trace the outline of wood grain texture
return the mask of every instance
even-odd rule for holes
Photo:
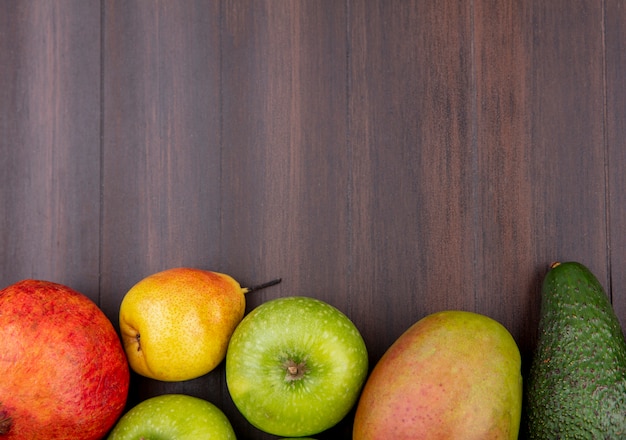
[[[343,302],[348,281],[348,193],[346,121],[345,9],[337,2],[255,2],[248,8],[239,7],[238,2],[227,2],[224,9],[223,56],[223,102],[223,172],[222,227],[223,259],[231,273],[240,273],[239,277],[246,285],[254,284],[282,276],[283,282],[278,289],[256,293],[249,301],[253,305],[280,293],[320,296],[331,302],[337,294]],[[244,123],[250,130],[240,130]]]
[[[543,1],[486,0],[425,2],[417,0],[244,0],[122,1],[0,2],[0,280],[4,286],[25,277],[46,278],[73,286],[95,299],[116,326],[121,298],[140,278],[168,267],[191,266],[226,272],[248,286],[282,276],[282,284],[249,296],[247,310],[278,296],[305,295],[323,299],[346,313],[363,332],[372,366],[403,331],[430,312],[454,308],[482,312],[502,322],[518,341],[526,365],[531,361],[539,315],[540,285],[548,264],[555,260],[577,260],[590,267],[610,293],[620,320],[626,324],[626,204],[624,168],[626,164],[625,6],[619,0]],[[182,392],[210,399],[226,412],[241,439],[273,439],[247,424],[229,399],[222,366],[201,379],[171,384],[134,377],[130,403],[164,392]],[[317,439],[350,438],[352,413],[344,421]]]
[[[469,8],[453,0],[435,3],[379,1],[374,8],[371,2],[353,2],[349,19],[350,64],[349,105],[351,160],[351,249],[356,282],[353,293],[360,298],[354,305],[354,320],[363,330],[373,361],[377,360],[391,343],[412,324],[428,313],[445,308],[475,308],[475,234],[471,232],[474,221],[473,187],[475,160],[472,147],[471,21]]]
[[[344,2],[331,1],[308,2],[267,0],[246,2],[225,2],[223,13],[223,93],[222,256],[226,271],[248,286],[281,276],[281,285],[248,296],[248,309],[277,296],[302,295],[320,298],[347,312],[352,304],[361,300],[350,296],[353,277],[349,247],[350,220],[349,151],[347,143],[346,88],[346,14]],[[248,425],[232,405],[226,402],[224,407],[228,415],[241,429],[238,435],[250,439],[274,438]],[[327,434],[327,438],[346,438],[350,436],[351,424],[345,423]]]
[[[99,240],[100,147],[100,7],[97,1],[62,1],[55,2],[6,2],[0,7],[0,220],[0,278],[4,286],[26,278],[38,278],[67,284],[94,299],[98,300]]]
[[[536,246],[536,253],[546,259],[574,259],[588,265],[605,285],[607,280],[606,184],[605,178],[603,54],[603,13],[600,2],[586,1],[564,11],[554,4],[543,3],[535,5],[533,17],[533,71],[532,86],[533,161],[536,165],[533,178],[537,181],[535,185],[535,212],[543,217],[538,224],[545,237],[550,237],[548,245]]]
[[[528,337],[529,323],[534,321],[538,302],[536,287],[536,264],[534,250],[537,243],[537,220],[533,215],[533,185],[539,183],[532,178],[536,165],[532,159],[532,125],[530,80],[534,66],[532,62],[532,2],[497,2],[489,0],[473,2],[472,15],[474,48],[472,74],[473,89],[472,144],[475,165],[472,180],[474,199],[472,227],[476,238],[474,259],[476,310],[503,323],[514,335],[523,353],[533,351]]]
[[[474,225],[478,238],[477,266],[480,310],[488,313],[505,324],[513,333],[526,357],[532,353],[539,310],[539,286],[549,264],[557,260],[578,260],[590,266],[603,282],[607,281],[607,254],[605,164],[603,125],[602,8],[599,2],[587,2],[564,11],[554,3],[498,2],[474,2],[476,109],[476,168],[477,216],[481,220]]]
[[[148,275],[172,267],[186,266],[217,270],[220,252],[220,187],[221,183],[220,116],[219,6],[216,2],[190,1],[172,3],[168,1],[148,2],[107,1],[104,8],[103,81],[102,211],[101,306],[117,326],[119,306],[124,295],[136,282]],[[221,377],[210,376],[207,380],[168,384],[136,377],[134,381],[138,394],[131,402],[166,392],[183,392],[196,395],[221,395]]]
[[[102,305],[112,313],[122,295],[136,282],[151,273],[178,265],[189,265],[207,268],[216,265],[219,254],[220,185],[219,50],[219,14],[217,8],[204,2],[187,1],[174,7],[168,2],[113,2],[106,2],[103,63],[106,73],[103,84],[103,160],[102,289],[112,301]]]
[[[532,27],[532,65],[530,89],[531,97],[529,111],[531,118],[530,159],[532,166],[532,222],[534,265],[537,274],[536,285],[539,290],[548,264],[554,261],[579,261],[590,268],[604,286],[609,286],[609,266],[607,220],[606,152],[604,135],[603,30],[603,12],[601,2],[589,1],[578,3],[575,7],[563,9],[552,3],[533,2]],[[534,298],[528,297],[536,306],[530,308],[529,319],[518,324],[526,327],[524,336],[519,336],[523,345],[530,350],[524,355],[528,366],[536,339],[536,327],[539,317],[539,294]]]
[[[626,5],[619,1],[607,1],[605,15],[605,46],[606,85],[605,89],[606,109],[605,121],[606,127],[606,158],[608,190],[609,241],[610,257],[610,284],[605,284],[605,288],[610,289],[614,307],[623,327],[626,328],[626,167],[626,88],[626,30]]]

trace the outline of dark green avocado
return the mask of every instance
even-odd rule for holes
[[[582,264],[575,262],[553,263],[543,282],[538,342],[527,383],[527,410],[529,439],[626,439],[626,343],[618,320],[607,296],[597,278]]]

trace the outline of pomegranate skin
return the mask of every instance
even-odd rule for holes
[[[24,280],[0,290],[0,440],[28,440],[35,439],[58,440],[95,440],[103,438],[123,412],[128,394],[130,376],[128,364],[121,342],[111,323],[101,310],[90,299],[66,286],[46,281]]]

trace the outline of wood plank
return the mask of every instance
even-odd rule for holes
[[[124,295],[136,282],[148,275],[171,267],[186,266],[216,270],[220,253],[220,178],[221,168],[219,103],[220,97],[219,2],[189,1],[176,2],[163,1],[149,2],[107,1],[104,5],[104,50],[103,109],[104,113],[102,211],[102,307],[117,326],[119,306]],[[221,377],[217,375],[201,380],[172,384],[136,378],[133,383],[138,388],[132,397],[138,400],[165,392],[181,392],[204,396],[221,395]]]
[[[342,302],[341,286],[346,285],[345,276],[338,273],[345,264],[347,219],[346,132],[345,12],[343,6],[331,1],[308,3],[294,1],[286,2],[252,2],[249,8],[241,8],[231,1],[225,6],[223,108],[224,133],[223,232],[224,262],[232,273],[238,273],[245,284],[255,284],[277,276],[284,276],[280,289],[303,295],[314,294],[328,301],[337,295]],[[252,307],[279,292],[275,290],[257,293],[250,301]]]
[[[531,88],[531,155],[533,191],[532,215],[536,269],[538,274],[537,289],[550,262],[574,260],[585,264],[596,274],[603,285],[608,286],[609,275],[607,245],[607,194],[605,169],[603,61],[603,14],[601,2],[586,1],[564,7],[557,3],[537,2],[533,3],[533,40]],[[530,347],[534,345],[539,309],[538,299],[528,298],[535,303],[535,314],[531,308],[527,321],[535,324],[524,338],[525,344]]]
[[[351,264],[349,253],[349,151],[347,147],[345,3],[331,0],[312,2],[266,0],[250,2],[225,1],[223,12],[223,142],[222,253],[225,270],[249,285],[280,277],[284,280],[279,286],[255,293],[248,298],[248,310],[276,296],[305,295],[320,298],[350,314],[352,303],[361,300],[350,296]],[[238,436],[256,439],[275,438],[250,426],[232,406],[225,406],[225,412],[239,429]],[[349,438],[352,424],[349,419],[338,427],[316,438]]]
[[[38,278],[66,284],[98,301],[99,242],[100,134],[100,1],[63,0],[52,2],[3,2],[0,6],[0,144],[0,275],[0,285],[5,286],[25,278]]]
[[[501,322],[513,335],[525,356],[533,349],[525,344],[532,324],[528,319],[533,314],[538,303],[535,299],[537,282],[535,254],[537,226],[533,217],[533,176],[536,165],[531,159],[533,148],[532,142],[530,77],[532,73],[532,2],[525,2],[485,0],[474,2],[472,19],[474,48],[472,73],[475,93],[473,105],[475,111],[473,141],[475,201],[473,231],[476,237],[476,300],[475,311],[485,314]]]
[[[526,293],[526,306],[517,318],[526,371],[536,344],[540,305],[540,288],[549,264],[554,261],[575,260],[587,265],[606,287],[608,278],[607,241],[606,223],[607,219],[603,106],[603,67],[602,2],[592,1],[579,2],[575,5],[536,1],[532,5],[532,49],[530,61],[530,133],[529,177],[532,187],[530,216],[536,278],[536,287]],[[527,438],[526,425],[522,424],[521,438]]]
[[[219,15],[214,4],[190,1],[174,5],[167,1],[153,2],[106,2],[104,38],[104,120],[103,165],[102,286],[111,300],[106,304],[112,312],[125,291],[144,276],[177,265],[185,265],[207,268],[216,262],[219,252],[220,135],[219,126]]]
[[[429,313],[446,309],[475,309],[475,265],[474,198],[475,160],[472,146],[471,19],[469,3],[455,2],[381,1],[375,2],[354,2],[351,6],[349,25],[350,51],[350,83],[349,106],[352,186],[351,205],[351,248],[354,271],[351,294],[358,299],[353,306],[358,323],[363,329],[373,362],[378,360],[395,339],[411,325]]]
[[[548,262],[554,260],[576,260],[588,265],[605,285],[608,279],[607,258],[605,156],[603,111],[603,12],[599,1],[585,1],[566,8],[554,3],[538,2],[534,5],[533,24],[533,73],[531,81],[532,104],[531,108],[534,176],[535,215],[541,232],[536,249],[538,261]]]
[[[529,355],[532,350],[538,316],[540,283],[549,263],[558,260],[578,260],[590,266],[603,282],[607,282],[605,157],[603,135],[602,9],[598,2],[588,1],[571,8],[564,8],[555,3],[507,3],[485,1],[475,3],[477,158],[480,227],[478,271],[482,280],[481,307],[509,327],[520,343],[523,354]]]
[[[611,277],[609,286],[612,296],[614,308],[625,330],[626,328],[626,233],[626,167],[626,90],[626,30],[624,26],[626,22],[626,5],[620,1],[611,0],[605,2],[606,78],[606,124],[607,138],[606,142],[607,154],[606,163],[608,168],[610,269]]]

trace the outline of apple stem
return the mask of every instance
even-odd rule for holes
[[[281,282],[283,280],[280,278],[278,278],[271,281],[264,283],[251,287],[245,288],[243,289],[244,293],[245,294],[263,289],[277,284]]]
[[[290,382],[296,381],[303,378],[308,372],[308,368],[306,364],[306,360],[302,360],[300,363],[292,359],[288,359],[283,363],[283,367],[286,372],[285,381]]]

